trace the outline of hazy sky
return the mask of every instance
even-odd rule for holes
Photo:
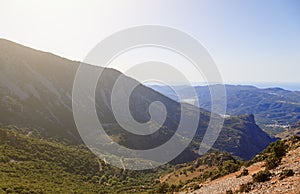
[[[189,0],[148,0],[93,1],[55,0],[48,1],[20,0],[0,0],[0,37],[7,39],[38,49],[51,52],[70,59],[82,61],[89,51],[101,40],[112,33],[133,26],[151,24],[166,25],[184,31],[198,39],[208,50],[218,66],[223,78],[227,82],[300,82],[300,1],[294,0],[207,0]]]

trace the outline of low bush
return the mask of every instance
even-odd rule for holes
[[[291,169],[286,169],[288,170],[284,170],[281,172],[279,177],[280,179],[281,180],[288,177],[293,176],[295,174],[293,170]]]
[[[249,182],[245,184],[241,184],[239,190],[239,192],[243,193],[247,193],[251,191],[252,189],[252,187],[253,183],[251,182]]]
[[[158,188],[156,190],[157,193],[162,193],[160,194],[167,193],[169,190],[169,185],[166,183],[162,183],[160,184],[159,184]]]
[[[236,178],[240,178],[240,177],[249,175],[249,173],[247,169],[243,169],[243,171],[241,172],[242,173],[237,176],[236,177]]]
[[[275,157],[280,158],[281,158],[285,155],[287,151],[287,147],[289,146],[285,145],[285,141],[280,140],[275,142],[274,142],[269,145],[267,149],[267,152],[271,153],[275,155]]]
[[[265,171],[261,171],[257,173],[252,176],[253,178],[253,182],[264,182],[269,181],[272,175],[270,171],[268,170],[263,170]]]
[[[268,156],[268,158],[264,161],[266,162],[265,165],[266,169],[269,170],[273,169],[279,166],[281,162],[282,159],[275,156],[275,154],[272,154]]]
[[[191,186],[192,190],[195,190],[193,191],[200,189],[202,187],[197,183],[193,183]]]

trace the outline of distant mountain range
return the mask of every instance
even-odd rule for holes
[[[13,125],[20,127],[24,127],[39,131],[43,138],[52,139],[70,144],[81,144],[82,142],[75,125],[72,112],[72,91],[73,83],[76,71],[80,63],[56,56],[52,54],[35,50],[6,40],[0,39],[0,123],[2,127]],[[142,122],[149,120],[149,104],[154,101],[159,101],[166,105],[167,109],[167,118],[163,125],[163,127],[153,134],[146,136],[141,136],[126,132],[122,128],[117,122],[111,110],[110,97],[114,83],[121,74],[121,73],[113,69],[105,69],[103,76],[97,85],[96,94],[96,105],[98,117],[105,124],[105,129],[108,135],[118,143],[130,148],[141,149],[148,149],[160,145],[169,139],[176,131],[181,114],[188,114],[192,117],[196,112],[200,112],[201,114],[196,134],[191,144],[173,163],[180,163],[193,160],[198,157],[198,149],[210,119],[211,113],[208,111],[191,105],[187,105],[187,113],[180,112],[180,104],[152,89],[141,84],[133,91],[130,101],[130,107],[131,113],[136,120]],[[239,113],[244,114],[242,110],[236,112],[235,116],[226,118],[224,126],[214,146],[215,149],[229,152],[244,159],[249,159],[265,148],[273,140],[256,125],[253,114],[238,116]],[[136,80],[127,77],[123,84],[124,92],[130,83],[136,83]],[[184,139],[185,134],[178,134]],[[90,66],[90,68],[100,68],[102,67]],[[185,133],[189,133],[188,125]]]
[[[225,85],[227,96],[227,115],[254,114],[259,125],[270,134],[276,134],[283,131],[287,126],[295,123],[300,120],[300,91],[290,91],[279,88],[272,88],[260,89],[254,86],[240,85]],[[199,100],[199,107],[210,111],[211,104],[210,93],[208,86],[194,86]],[[150,87],[171,98],[177,101],[180,101],[172,89],[168,86],[151,85]],[[188,94],[192,94],[186,86],[174,86],[180,88],[181,92],[185,94],[185,99],[182,100],[193,104],[195,97]],[[211,87],[215,87],[213,84]]]
[[[281,88],[285,90],[294,91],[300,91],[300,84],[295,82],[255,82],[251,83],[252,82],[245,84],[228,84],[231,85],[252,85],[254,86],[262,89],[278,87]]]

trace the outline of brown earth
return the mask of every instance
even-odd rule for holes
[[[262,194],[267,193],[273,194],[274,193],[285,193],[300,194],[300,147],[289,151],[283,159],[281,165],[274,169],[269,172],[274,173],[274,175],[271,180],[263,183],[255,183],[252,190],[248,193]],[[187,191],[180,193],[207,194],[220,194],[227,193],[225,192],[231,190],[235,193],[239,193],[238,191],[241,184],[245,184],[252,181],[252,175],[260,171],[264,170],[264,162],[260,162],[254,164],[247,168],[249,172],[249,175],[238,178],[235,176],[240,175],[241,171],[234,173],[228,175],[217,179],[212,181],[208,181],[199,185],[201,188],[197,190],[193,191],[190,189]],[[288,177],[282,180],[279,180],[279,176],[281,172],[286,169],[291,169],[295,172],[294,176]]]

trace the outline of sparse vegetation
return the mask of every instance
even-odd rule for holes
[[[160,172],[165,167],[151,171],[144,171],[140,172],[136,171],[123,170],[107,165],[102,161],[97,161],[97,159],[88,149],[83,146],[65,145],[63,144],[35,138],[20,134],[18,130],[0,129],[0,192],[11,193],[102,193],[118,193],[122,192],[133,193],[133,192],[140,193],[150,191],[154,192],[157,186],[156,180],[159,176]]]
[[[249,173],[247,169],[246,168],[242,170],[244,171],[240,172],[242,173],[238,175],[237,178],[241,178],[240,177],[249,175]]]
[[[268,146],[267,150],[266,150],[269,154],[265,161],[266,161],[266,169],[270,170],[275,168],[280,165],[282,158],[286,154],[287,150],[287,146],[284,141],[277,141],[273,143],[272,143]]]
[[[281,158],[276,157],[275,154],[270,154],[266,160],[265,159],[266,164],[265,162],[266,169],[271,170],[279,166],[281,162]]]
[[[168,184],[164,182],[164,183],[159,184],[159,185],[156,190],[157,193],[159,193],[163,194],[169,192],[169,185]]]
[[[281,158],[286,155],[287,149],[287,147],[289,146],[285,145],[285,141],[283,140],[278,140],[278,141],[271,143],[266,150],[266,152],[271,153],[275,155],[275,157],[280,158]]]
[[[294,176],[295,173],[294,172],[292,169],[288,169],[284,170],[281,172],[279,177],[280,179],[281,180],[288,177],[293,176]]]
[[[208,180],[213,180],[229,174],[238,171],[243,163],[243,162],[239,160],[234,158],[233,156],[228,153],[218,152],[217,150],[212,152],[208,153],[194,161],[194,162],[178,165],[174,168],[174,171],[171,175],[171,179],[169,173],[167,176],[169,177],[165,180],[170,184],[176,184],[178,190],[184,190],[189,187],[191,191],[197,190],[201,188],[200,183],[204,182]],[[191,178],[188,177],[191,176]],[[170,193],[170,188],[169,191]]]
[[[261,153],[248,162],[246,162],[246,166],[248,166],[257,162],[265,161],[266,169],[269,170],[273,169],[280,165],[282,158],[286,154],[288,146],[284,143],[287,143],[283,140],[279,140],[277,141],[272,143]]]
[[[265,171],[261,171],[257,173],[252,176],[253,178],[253,182],[264,182],[269,181],[272,175],[270,171],[268,170],[263,170]]]
[[[245,184],[241,184],[239,188],[239,192],[243,193],[247,193],[251,191],[252,189],[253,183],[251,182],[249,182]]]

